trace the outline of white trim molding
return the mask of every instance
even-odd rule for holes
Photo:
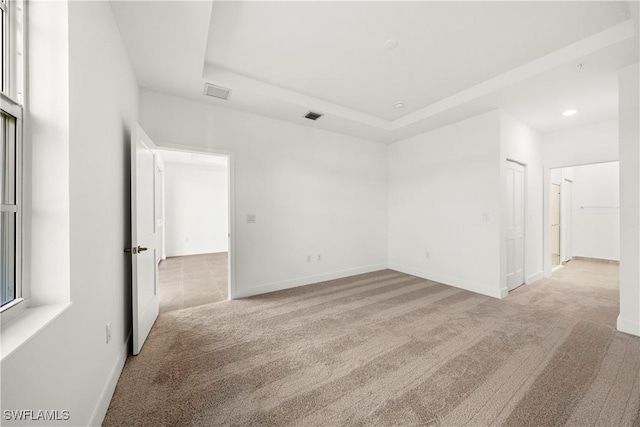
[[[621,332],[626,333],[631,335],[640,336],[640,322],[624,319],[618,316],[617,321],[617,330]]]
[[[373,265],[338,271],[288,280],[280,282],[276,282],[265,284],[244,288],[236,288],[235,299],[244,298],[257,295],[313,284],[325,281],[339,279],[355,275],[368,273],[387,269],[387,264],[377,264]]]
[[[129,351],[131,342],[132,332],[130,331],[126,339],[119,355],[113,367],[97,402],[89,422],[88,426],[101,426],[103,422],[115,391],[116,386],[121,374],[130,351]]]
[[[449,276],[431,273],[426,271],[393,263],[390,263],[388,268],[396,271],[433,281],[446,285],[455,287],[494,298],[502,299],[508,295],[508,289],[499,287],[493,288],[482,284],[471,282],[461,279]]]
[[[525,282],[526,285],[532,284],[533,283],[544,278],[544,271],[540,271],[538,272],[533,274],[526,277]]]

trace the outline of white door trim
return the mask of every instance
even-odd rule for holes
[[[561,242],[560,249],[561,265],[571,259],[571,233],[572,221],[571,217],[572,209],[572,186],[573,180],[564,177],[561,186],[561,205],[560,218]]]

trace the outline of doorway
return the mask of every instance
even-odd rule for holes
[[[571,316],[604,323],[614,328],[620,311],[619,274],[620,244],[620,221],[619,217],[620,191],[619,165],[616,161],[591,164],[549,168],[545,171],[544,258],[546,279],[530,290],[535,293],[536,304],[544,304],[562,298]]]
[[[159,168],[157,177],[161,193],[158,197],[158,204],[161,255],[158,268],[158,284],[161,313],[175,310],[228,300],[230,285],[230,168],[228,156],[169,150],[157,150]]]
[[[619,265],[620,240],[619,197],[619,165],[617,161],[549,169],[548,223],[546,227],[549,239],[548,251],[545,256],[550,266],[549,275],[570,261],[584,261]]]

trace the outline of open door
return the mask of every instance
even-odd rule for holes
[[[156,147],[151,140],[137,124],[132,133],[131,150],[131,212],[132,248],[124,249],[132,254],[132,299],[133,321],[133,354],[138,355],[158,315],[159,309],[159,302],[157,288],[157,278],[158,234],[156,224],[156,173],[156,155],[152,150]]]

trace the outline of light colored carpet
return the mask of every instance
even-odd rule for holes
[[[158,270],[158,281],[160,313],[227,300],[228,292],[228,252],[220,252],[167,258],[160,262]]]
[[[161,314],[140,355],[128,359],[103,425],[180,426],[250,425],[295,426],[485,425],[536,426],[574,425],[627,426],[640,424],[640,339],[614,330],[617,313],[617,266],[573,261],[548,280],[521,287],[502,301],[388,270],[235,301],[228,301]]]

